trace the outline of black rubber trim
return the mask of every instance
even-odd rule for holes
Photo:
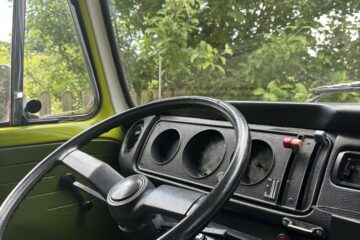
[[[100,1],[100,4],[103,17],[104,21],[105,28],[111,51],[113,59],[116,69],[116,71],[122,91],[126,102],[129,107],[131,108],[136,106],[131,96],[125,77],[124,70],[123,70],[120,56],[119,51],[114,32],[107,0],[102,0],[104,1]]]
[[[0,129],[2,127],[6,127],[10,126],[10,125],[9,121],[5,122],[1,122],[0,125]]]
[[[13,4],[13,13],[12,20],[13,24],[12,28],[11,47],[11,72],[10,76],[11,80],[10,89],[11,89],[10,94],[10,112],[9,121],[12,126],[17,126],[22,124],[23,106],[23,83],[24,63],[25,23],[25,11],[26,5],[25,1],[15,1]],[[21,97],[17,95],[21,93]]]
[[[289,127],[310,129],[317,130],[324,130],[333,133],[347,133],[351,135],[360,135],[360,104],[333,104],[305,103],[283,102],[271,102],[249,101],[229,101],[229,103],[233,105],[242,112],[248,123],[284,127]]]
[[[61,164],[60,160],[67,154],[83,146],[91,140],[104,132],[106,132],[121,124],[161,113],[169,109],[194,108],[201,108],[221,115],[232,124],[235,132],[235,149],[228,168],[223,178],[199,205],[177,225],[162,236],[157,240],[188,240],[193,239],[195,235],[211,221],[214,216],[230,198],[240,182],[241,177],[246,168],[250,153],[251,141],[249,129],[245,119],[241,113],[231,105],[222,101],[210,98],[202,97],[177,97],[153,102],[130,109],[122,113],[109,118],[91,127],[69,140],[54,151],[32,169],[20,182],[7,197],[0,208],[0,239],[2,239],[7,224],[17,208],[31,190],[41,179],[45,174],[59,164]]]

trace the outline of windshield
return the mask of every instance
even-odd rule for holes
[[[134,101],[139,104],[165,97],[187,95],[199,95],[210,96],[226,100],[298,101],[303,102],[315,97],[312,89],[320,86],[360,81],[359,63],[360,57],[360,4],[358,0],[350,1],[264,0],[260,1],[228,0],[167,0],[163,1],[143,0],[109,0],[108,5],[127,83]],[[329,94],[321,101],[332,102],[360,102],[360,94],[354,90]]]

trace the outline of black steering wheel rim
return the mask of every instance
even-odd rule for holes
[[[246,166],[249,156],[251,143],[249,130],[245,119],[241,113],[233,106],[225,102],[216,99],[204,97],[176,97],[153,102],[130,109],[124,112],[109,118],[93,126],[72,138],[63,144],[35,166],[17,185],[8,196],[0,207],[0,239],[2,239],[5,229],[10,219],[19,205],[30,191],[45,174],[56,166],[61,164],[61,160],[68,152],[81,147],[99,135],[116,127],[125,122],[138,120],[151,115],[156,115],[169,110],[185,108],[202,108],[214,111],[223,117],[231,123],[235,132],[235,147],[230,164],[222,179],[199,205],[188,215],[184,218],[173,228],[159,238],[159,240],[182,239],[186,240],[190,239],[200,231],[205,226],[232,195],[239,183]]]

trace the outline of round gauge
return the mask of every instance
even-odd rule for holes
[[[187,144],[184,149],[183,156],[183,164],[185,172],[190,176],[194,178],[203,178],[213,173],[218,167],[221,163],[224,157],[226,149],[226,146],[224,138],[221,133],[215,130],[206,130],[197,134],[191,138]]]
[[[174,129],[167,129],[159,134],[155,139],[153,142],[151,149],[151,156],[155,163],[160,164],[164,164],[168,162],[174,157],[178,150],[180,145],[180,135],[178,131]]]
[[[253,185],[258,183],[264,179],[270,172],[273,166],[275,160],[273,152],[270,146],[266,142],[259,140],[252,140],[252,146],[250,158],[247,168],[242,178],[241,183],[245,185]]]

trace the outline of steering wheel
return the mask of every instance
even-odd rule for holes
[[[6,226],[16,209],[30,191],[41,179],[45,174],[59,164],[65,164],[89,180],[108,204],[111,213],[120,228],[130,236],[140,231],[147,235],[140,238],[142,239],[172,240],[176,239],[185,240],[193,239],[212,219],[217,212],[232,195],[239,183],[249,157],[251,140],[248,127],[245,119],[237,109],[228,103],[215,99],[204,97],[176,97],[150,103],[136,107],[109,118],[89,128],[66,142],[40,162],[24,177],[7,197],[0,208],[0,238],[1,240]],[[125,178],[107,164],[79,150],[83,146],[91,140],[105,132],[126,122],[133,121],[149,116],[159,114],[165,111],[183,108],[200,108],[222,116],[231,123],[235,132],[235,148],[229,166],[222,179],[212,190],[209,194],[205,195],[195,191],[169,185],[154,186],[147,177],[137,174]],[[174,217],[182,217],[181,221],[161,236],[156,230],[156,219],[159,219],[160,214],[168,215]]]

